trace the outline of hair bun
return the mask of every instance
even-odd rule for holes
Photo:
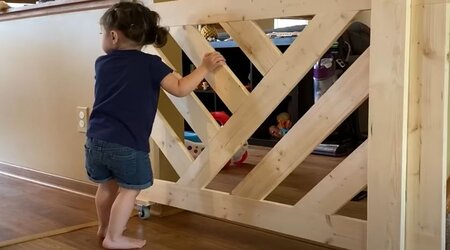
[[[156,39],[154,45],[154,46],[159,48],[164,46],[167,42],[167,38],[168,34],[169,33],[167,28],[158,26],[157,30],[156,31]]]

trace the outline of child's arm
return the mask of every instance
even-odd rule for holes
[[[169,74],[161,81],[161,85],[164,90],[173,95],[178,97],[182,97],[187,95],[196,88],[199,83],[203,80],[208,73],[214,71],[218,67],[225,64],[225,60],[222,55],[217,52],[213,52],[205,55],[202,62],[200,66],[187,76],[183,77],[176,73]]]

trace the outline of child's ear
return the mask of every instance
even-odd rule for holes
[[[117,31],[113,30],[111,31],[110,32],[113,44],[116,44],[117,43],[119,39]]]

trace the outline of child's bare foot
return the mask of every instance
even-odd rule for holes
[[[121,237],[114,240],[113,240],[108,237],[106,237],[103,241],[103,242],[102,246],[107,249],[128,249],[141,248],[146,244],[146,240],[137,239],[124,236],[119,236]]]
[[[98,229],[97,236],[102,239],[104,239],[106,236],[107,231],[107,227],[105,227],[99,226]],[[123,232],[128,228],[124,227]]]

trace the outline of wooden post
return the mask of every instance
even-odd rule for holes
[[[372,7],[372,46],[370,96],[369,172],[368,239],[368,249],[445,249],[445,214],[446,184],[448,161],[448,117],[450,37],[450,5],[448,1],[391,0],[382,2],[374,1]]]
[[[369,192],[368,199],[368,234],[367,241],[369,250],[394,250],[404,249],[405,207],[406,151],[405,131],[407,110],[405,106],[407,95],[409,65],[410,23],[410,0],[386,0],[384,1],[372,1],[371,40],[370,78],[369,97],[369,125],[368,188]]]
[[[416,250],[423,249],[431,250],[444,249],[445,245],[445,217],[447,166],[448,162],[447,152],[448,136],[447,132],[448,126],[448,96],[449,74],[450,2],[424,1],[413,0],[412,8],[411,43],[410,59],[411,63],[409,92],[408,147],[406,222],[406,249],[412,249]]]

